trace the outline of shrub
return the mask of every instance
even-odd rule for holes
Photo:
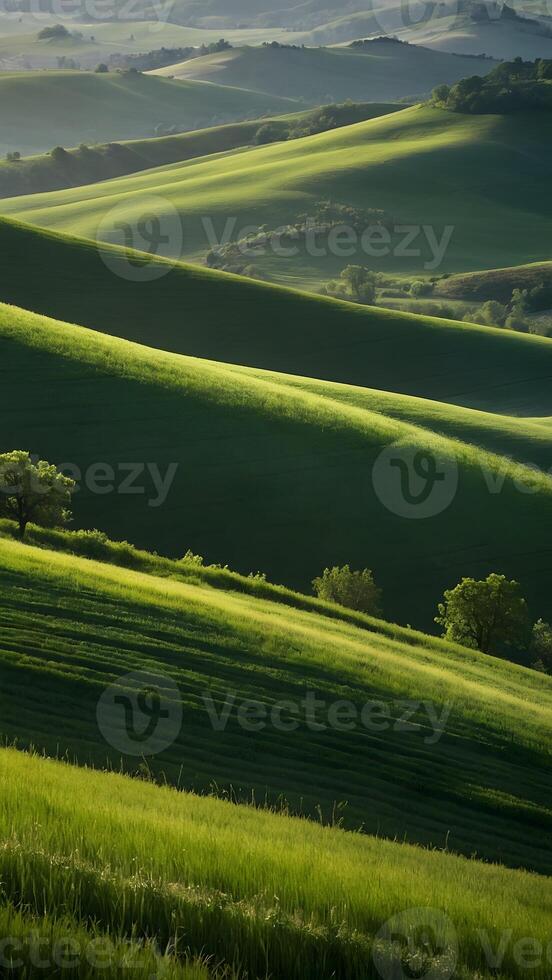
[[[341,567],[326,568],[321,576],[314,579],[312,584],[315,593],[320,599],[375,616],[381,616],[381,591],[376,585],[372,571],[368,569],[360,571],[351,571],[350,566],[346,565]]]

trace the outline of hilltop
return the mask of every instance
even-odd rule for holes
[[[77,189],[1,201],[1,211],[47,228],[123,243],[120,231],[110,230],[112,209],[124,204],[124,221],[136,226],[153,194],[158,197],[159,217],[174,230],[175,212],[179,213],[183,236],[171,237],[160,250],[196,261],[204,258],[226,236],[236,241],[244,229],[266,225],[271,231],[309,219],[314,224],[321,201],[356,210],[355,221],[361,231],[383,222],[390,230],[386,241],[363,245],[361,233],[342,250],[335,249],[326,235],[309,251],[300,238],[290,257],[246,250],[243,262],[260,273],[287,283],[315,287],[353,262],[396,274],[421,273],[429,275],[515,265],[549,258],[551,205],[548,189],[552,173],[552,114],[540,111],[508,115],[467,115],[427,106],[418,106],[334,131],[293,141],[232,152]],[[415,230],[405,253],[404,225]],[[334,224],[351,223],[346,212]],[[255,205],[251,201],[251,187],[255,187]]]
[[[70,71],[0,73],[0,152],[41,153],[58,145],[72,147],[81,143],[94,143],[143,137],[151,137],[175,127],[177,131],[212,126],[216,123],[259,116],[263,113],[289,112],[294,106],[290,101],[220,86],[178,82],[130,72],[101,74]]]
[[[399,99],[414,101],[428,94],[439,83],[456,81],[469,74],[486,74],[495,65],[492,60],[467,58],[429,50],[388,39],[377,39],[357,47],[331,48],[308,48],[274,43],[260,47],[242,47],[192,60],[155,71],[156,75],[216,82],[217,84],[237,86],[290,98],[301,96],[310,103],[331,102],[349,98],[366,101],[393,101]]]

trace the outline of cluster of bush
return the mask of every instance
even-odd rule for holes
[[[474,76],[462,80],[451,86],[444,84],[433,90],[431,101],[433,105],[453,111],[471,114],[499,113],[510,113],[535,109],[552,109],[552,59],[538,59],[533,62],[525,62],[519,57],[512,62],[504,62],[494,68],[486,77]]]
[[[552,308],[552,284],[546,284],[542,283],[530,289],[521,289],[517,288],[513,290],[511,300],[506,305],[495,300],[489,300],[477,309],[469,313],[463,318],[467,321],[490,326],[503,327],[525,333],[531,333],[534,327],[528,317],[532,314],[544,311]]]
[[[334,228],[345,226],[352,228],[361,233],[368,227],[379,224],[385,227],[392,227],[392,219],[383,211],[372,209],[360,209],[349,205],[336,203],[329,201],[321,201],[315,205],[312,213],[299,215],[296,222],[276,229],[271,229],[265,224],[246,237],[217,247],[209,252],[206,258],[206,266],[222,271],[262,278],[251,264],[251,260],[265,250],[270,248],[272,242],[276,237],[281,245],[300,245],[312,234],[320,235],[327,234]]]

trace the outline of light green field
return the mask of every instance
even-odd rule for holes
[[[57,145],[74,146],[82,142],[91,143],[155,136],[156,127],[184,129],[195,129],[227,121],[258,116],[266,112],[285,112],[293,108],[293,102],[220,86],[177,82],[154,78],[136,73],[117,73],[105,74],[53,71],[0,73],[0,153],[17,150],[23,154],[45,152]]]
[[[96,709],[103,690],[114,682],[122,693],[131,688],[126,674],[141,670],[161,678],[162,706],[172,719],[182,702],[183,718],[148,762],[153,772],[183,787],[262,802],[285,803],[293,811],[316,818],[317,806],[325,823],[340,815],[348,826],[376,834],[549,872],[552,862],[546,831],[552,821],[548,741],[552,724],[552,681],[531,670],[367,619],[366,628],[266,600],[140,573],[0,539],[2,737],[80,762],[138,771],[143,760],[139,743],[132,754],[120,744],[125,718],[108,722]],[[376,726],[334,723],[327,709],[338,700],[352,702],[359,716],[363,705],[378,703]],[[246,698],[267,710],[266,722],[253,728],[241,725],[238,710]],[[299,707],[309,690],[319,701],[308,721]],[[220,715],[230,696],[228,720],[215,730],[208,708]],[[271,710],[283,701],[282,726],[271,723]],[[544,831],[537,841],[531,835],[534,826]],[[412,713],[404,725],[405,707]]]
[[[338,101],[348,98],[375,101],[391,101],[402,98],[412,101],[429,94],[437,84],[459,80],[467,75],[486,74],[494,66],[491,60],[465,58],[392,42],[374,42],[360,52],[349,48],[272,48],[252,47],[238,48],[160,69],[153,74],[179,78],[198,79],[247,88],[290,98],[301,96],[311,103]]]
[[[0,161],[0,197],[56,190],[90,183],[173,163],[224,152],[253,144],[260,128],[270,123],[271,132],[283,140],[295,137],[295,133],[312,127],[323,128],[323,117],[318,109],[234,123],[175,135],[140,140],[118,141],[116,145],[109,144],[80,147],[69,151],[62,160],[55,158],[49,153],[28,157],[17,161]],[[349,125],[400,110],[403,106],[391,104],[366,103],[360,104],[347,103],[331,107],[329,128]]]
[[[150,484],[141,495],[99,494],[83,487],[74,504],[79,526],[105,528],[113,536],[178,557],[190,549],[245,573],[261,568],[274,581],[304,590],[324,566],[349,562],[354,567],[372,567],[384,590],[386,618],[429,628],[441,593],[465,575],[500,570],[521,580],[535,618],[550,616],[552,569],[546,534],[552,519],[552,483],[549,476],[488,451],[499,450],[526,461],[546,463],[545,429],[536,425],[492,418],[452,409],[441,424],[437,406],[415,406],[410,419],[407,402],[391,403],[390,415],[376,393],[349,392],[322,385],[164,353],[3,307],[0,326],[4,380],[0,394],[4,449],[22,446],[58,463],[71,462],[86,470],[100,460],[118,469],[123,462],[154,460],[163,474],[171,464],[178,464],[173,484],[161,506]],[[411,520],[392,504],[378,495],[374,478],[383,449],[394,452],[425,450],[458,465],[458,488],[443,505],[423,519]],[[552,349],[546,340],[509,335],[506,342],[527,387],[536,390],[526,373],[535,354],[540,371]],[[500,333],[465,328],[465,334],[496,345],[494,365],[499,366]],[[479,441],[479,447],[452,435]]]
[[[547,947],[551,898],[549,879],[353,834],[209,799],[205,800],[112,775],[96,774],[3,750],[1,756],[3,792],[0,806],[2,834],[7,840],[0,857],[4,887],[34,908],[47,881],[46,903],[50,917],[71,913],[77,921],[95,917],[100,927],[115,935],[146,934],[156,937],[162,947],[175,938],[178,949],[189,947],[222,963],[234,963],[240,975],[265,976],[267,963],[275,980],[313,980],[318,977],[380,978],[373,961],[374,938],[395,911],[422,907],[437,910],[434,917],[417,921],[433,925],[437,947],[446,940],[443,915],[449,917],[459,952],[457,978],[490,977],[482,947],[481,932],[496,949],[507,930],[502,968],[492,974],[500,980],[518,980],[526,974],[516,961],[515,945],[520,937],[533,937]],[[532,972],[537,980],[546,980],[546,956]],[[376,944],[383,959],[392,954],[383,937]]]
[[[550,197],[548,193],[552,120],[547,114],[516,116],[466,116],[425,107],[414,108],[306,139],[222,155],[210,160],[193,161],[87,187],[0,201],[0,211],[39,225],[91,237],[120,238],[120,232],[110,232],[111,209],[118,206],[117,217],[135,226],[143,214],[146,195],[160,197],[159,215],[174,223],[174,209],[182,215],[185,255],[197,259],[210,248],[207,218],[212,221],[216,240],[221,241],[228,218],[236,220],[229,227],[237,238],[246,226],[265,224],[275,229],[311,210],[322,200],[385,210],[400,228],[403,224],[430,227],[439,242],[447,227],[452,229],[449,246],[432,274],[513,265],[549,258]],[[354,261],[396,273],[426,270],[434,254],[421,233],[414,247],[421,253],[412,257],[396,254],[401,239],[397,231],[381,257],[368,256],[365,250],[348,246],[339,259],[334,254],[314,259],[301,252],[297,257],[260,259],[277,275],[300,284],[316,273],[320,279]],[[163,249],[169,253],[177,242],[170,236]]]

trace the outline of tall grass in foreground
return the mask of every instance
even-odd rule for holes
[[[25,980],[32,978],[62,976],[67,979],[91,980],[100,976],[108,980],[119,980],[130,975],[137,980],[150,980],[155,977],[162,977],[166,980],[209,980],[209,969],[199,961],[191,962],[176,960],[173,950],[161,953],[152,942],[131,940],[124,937],[113,936],[94,927],[87,929],[69,917],[52,915],[48,912],[32,914],[27,910],[21,911],[11,903],[0,905],[0,975]],[[43,904],[47,907],[49,903],[45,894]]]
[[[251,978],[268,976],[285,980],[315,980],[332,977],[354,980],[379,976],[373,961],[374,938],[386,920],[401,910],[424,907],[441,910],[451,919],[459,941],[458,977],[488,976],[489,972],[479,931],[484,931],[493,949],[508,935],[503,964],[494,977],[515,978],[525,976],[513,952],[517,939],[530,936],[546,945],[552,908],[552,881],[543,877],[315,825],[309,822],[179,793],[115,775],[77,769],[4,749],[0,753],[0,775],[3,791],[0,803],[0,875],[4,899],[33,912],[71,918],[119,937],[145,937],[185,953],[209,955]],[[531,971],[535,980],[549,977],[545,963]]]

